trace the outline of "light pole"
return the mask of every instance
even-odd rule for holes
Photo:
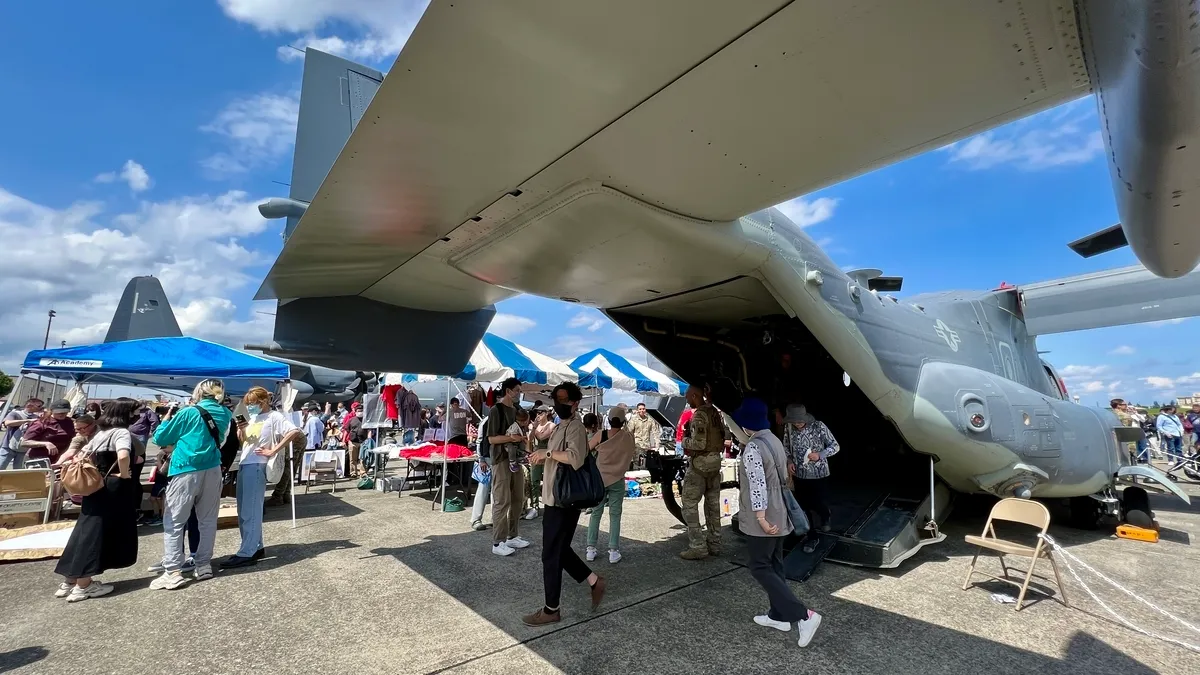
[[[64,340],[62,340],[60,344],[61,349],[66,347],[66,341]]]
[[[56,315],[56,311],[52,309],[48,313],[48,319],[46,332],[44,340],[43,349],[46,349],[48,346],[48,340],[52,322]]]
[[[52,309],[48,311],[48,319],[46,333],[44,338],[43,349],[44,351],[48,346],[49,335],[53,318],[56,316],[56,311]],[[41,387],[41,379],[40,374],[37,376],[36,395],[37,397],[42,398]]]

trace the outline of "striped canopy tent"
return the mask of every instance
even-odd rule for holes
[[[579,374],[565,363],[491,333],[486,333],[474,351],[467,365],[450,379],[467,381],[498,382],[514,376],[528,387],[541,388],[551,388],[567,381],[573,382],[579,380]],[[444,379],[444,376],[402,373],[384,373],[383,384],[403,384]]]
[[[570,362],[570,366],[581,373],[579,385],[590,387],[634,393],[668,395],[680,395],[687,387],[686,383],[674,379],[645,365],[635,363],[620,355],[605,349],[597,349],[580,356]]]

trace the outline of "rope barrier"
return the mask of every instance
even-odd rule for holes
[[[1051,548],[1053,552],[1060,554],[1063,562],[1072,576],[1094,601],[1122,624],[1143,635],[1175,644],[1200,654],[1200,646],[1189,643],[1144,629],[1132,623],[1099,598],[1083,580],[1072,565],[1072,561],[1124,593],[1182,625],[1193,632],[1200,633],[1200,628],[1184,620],[1140,596],[1087,564],[1062,547],[1048,534],[1039,535]]]

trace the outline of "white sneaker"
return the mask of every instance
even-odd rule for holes
[[[516,551],[505,542],[497,544],[493,544],[492,553],[501,556],[508,556],[513,554]]]
[[[482,531],[487,529],[487,525],[486,525],[481,521],[475,521],[471,524],[471,528],[476,531]]]
[[[592,562],[596,559],[598,552],[595,547],[589,546],[586,550],[586,559],[588,562]]]
[[[65,582],[61,582],[54,594],[54,598],[65,598],[72,592],[74,585]]]
[[[211,565],[203,565],[199,566],[194,566],[193,577],[194,575],[195,580],[200,581],[211,579],[213,576],[213,571]]]
[[[618,563],[622,558],[621,553],[617,550],[609,550],[609,563],[614,564]]]
[[[765,614],[763,615],[758,615],[754,617],[754,622],[761,626],[773,628],[782,632],[790,632],[791,628],[791,624],[788,622],[776,621]]]
[[[799,647],[805,647],[810,643],[822,620],[822,615],[809,609],[809,614],[807,619],[798,622],[799,635],[798,644]]]
[[[505,543],[511,548],[516,549],[524,549],[532,544],[519,536],[508,539]]]
[[[533,520],[537,518],[539,514],[538,510],[535,508],[531,508],[527,510],[527,511],[524,517],[525,520]]]
[[[178,571],[174,572],[166,571],[162,575],[151,582],[150,589],[155,590],[174,590],[186,584],[189,580]]]
[[[96,597],[101,597],[110,593],[113,591],[113,586],[94,580],[91,584],[85,588],[75,586],[67,597],[67,601],[72,603]]]

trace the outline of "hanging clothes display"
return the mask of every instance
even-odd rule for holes
[[[421,425],[421,406],[419,398],[415,393],[401,385],[395,399],[395,404],[398,410],[399,426],[404,429],[418,429]]]
[[[398,420],[397,394],[404,387],[399,384],[386,384],[382,387],[380,395],[384,403],[386,418],[389,420]]]
[[[386,413],[385,400],[381,394],[363,394],[363,406],[364,414],[362,420],[364,428],[373,429],[388,427],[389,429],[391,425]]]

